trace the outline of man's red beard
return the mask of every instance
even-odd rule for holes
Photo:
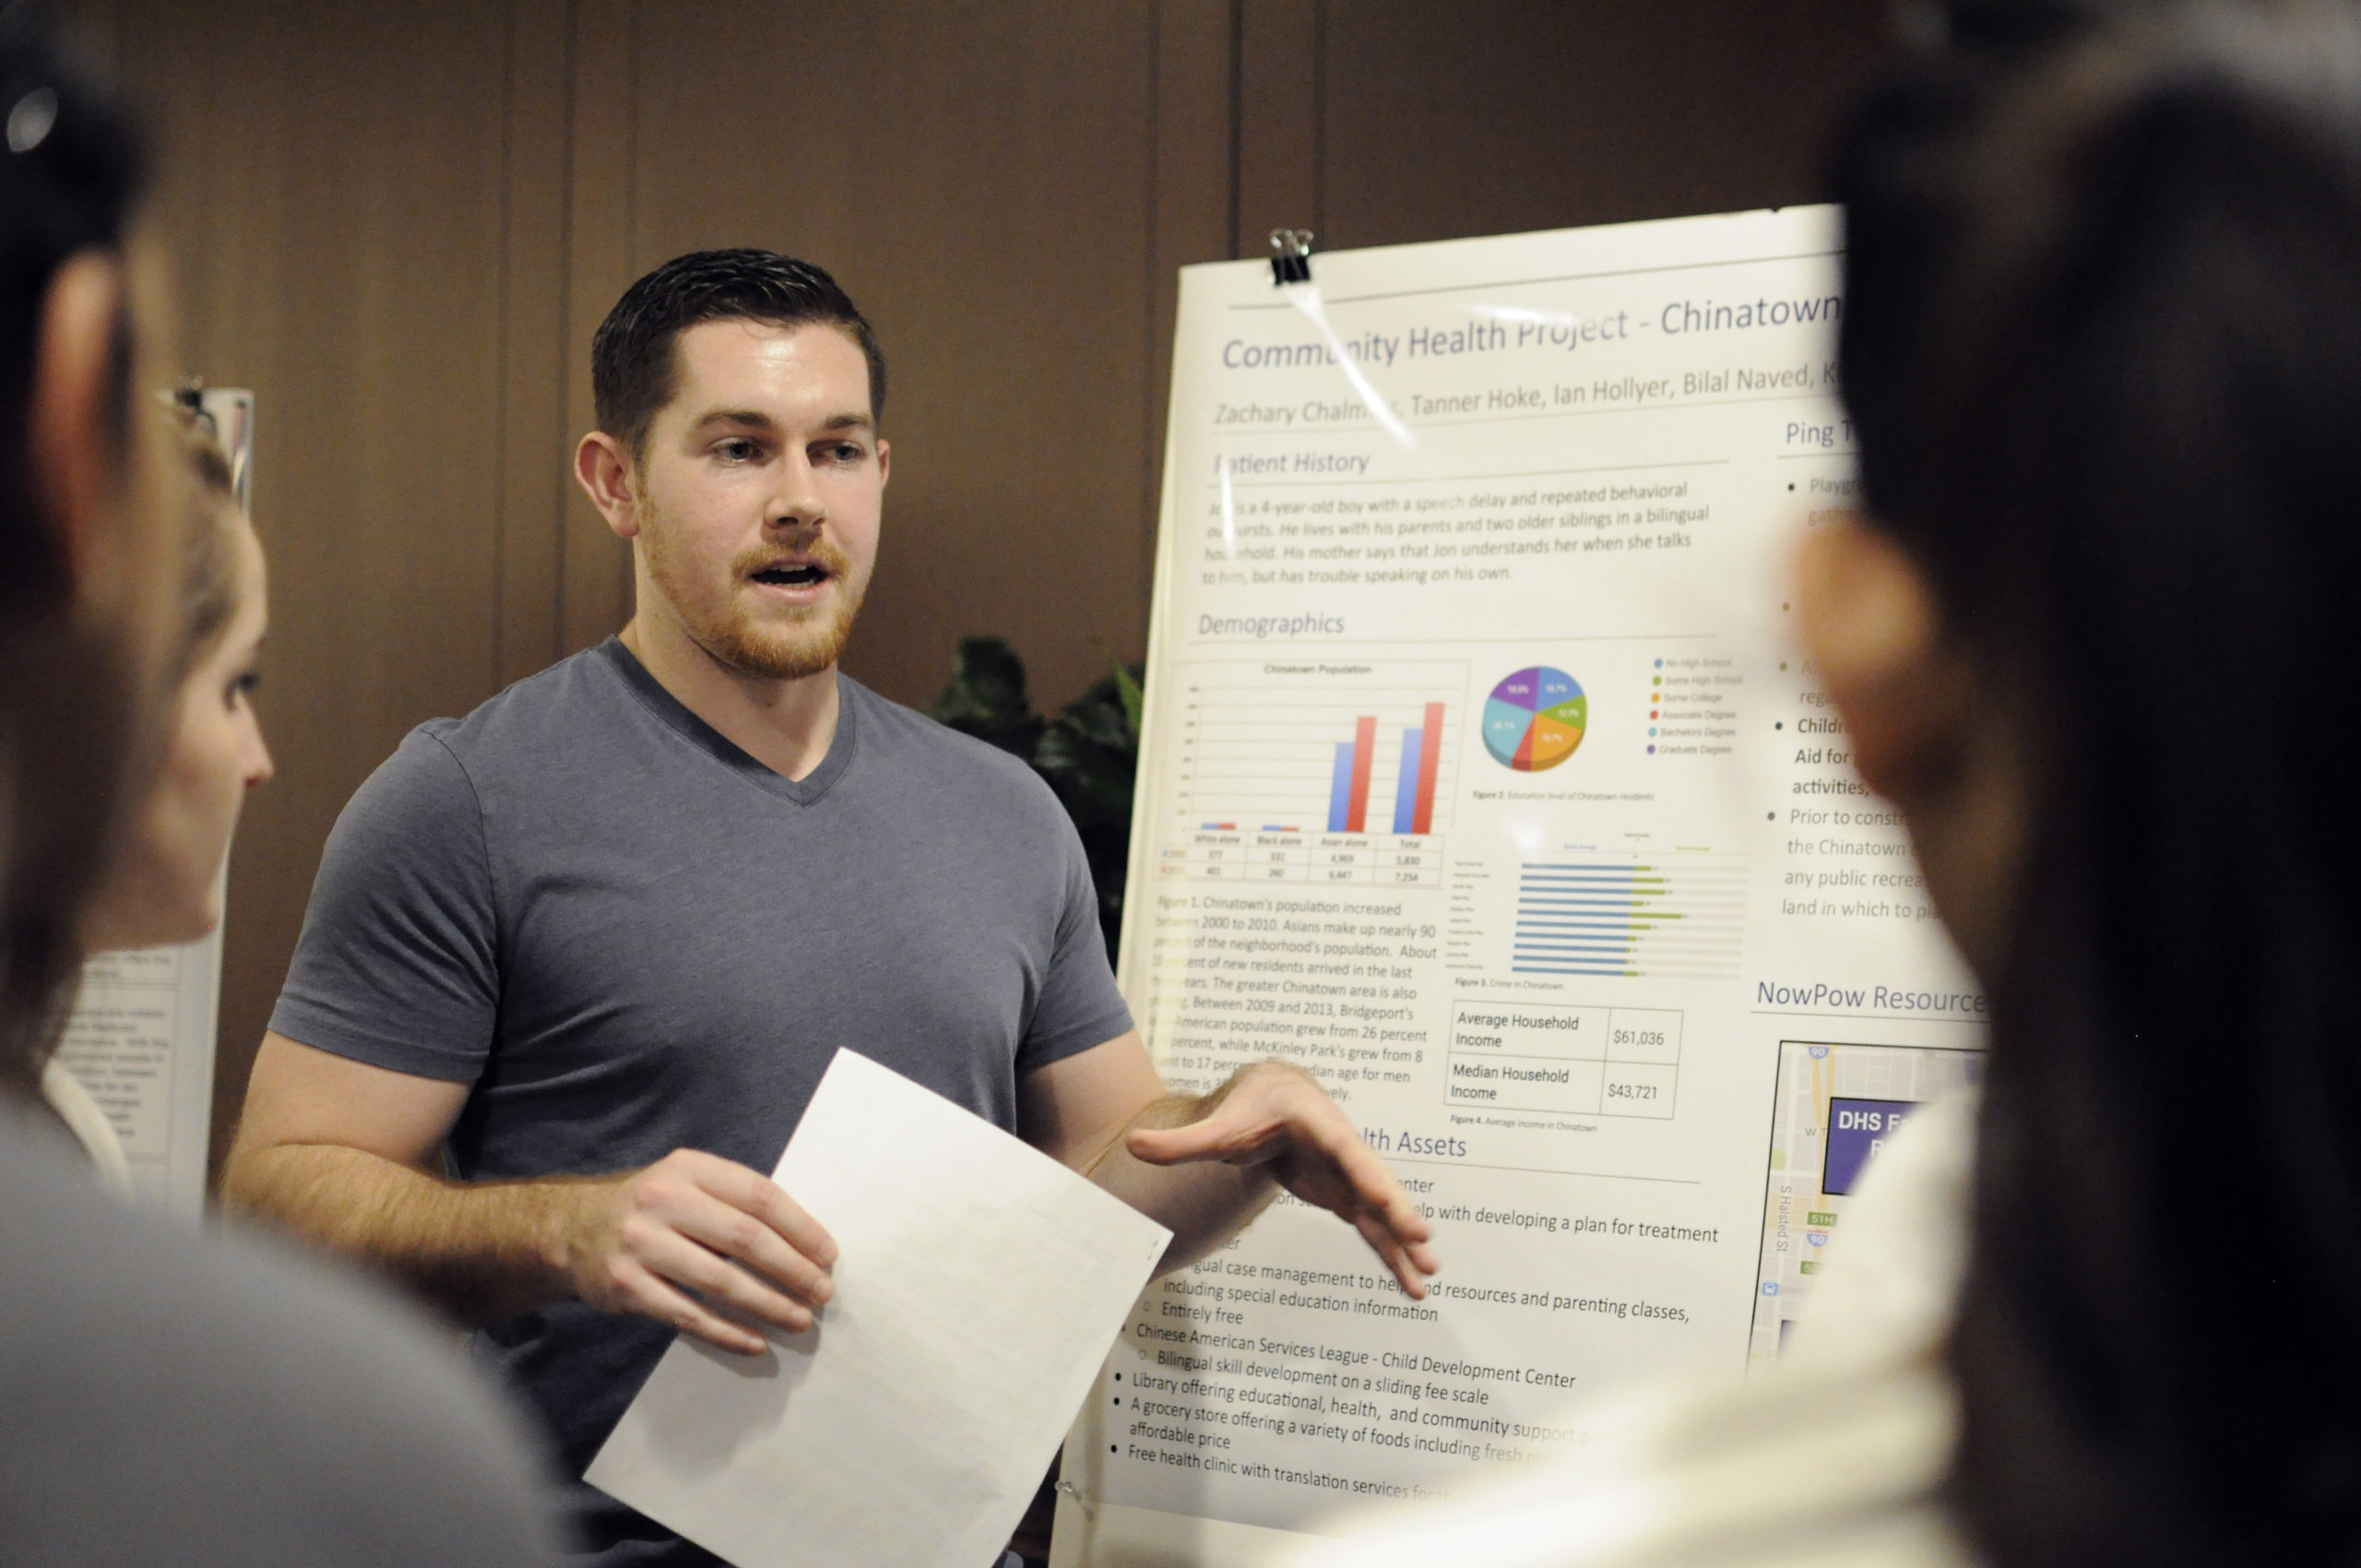
[[[788,549],[825,569],[836,588],[835,604],[791,609],[759,621],[748,613],[739,591],[754,571],[776,561],[782,551],[777,546],[743,552],[730,565],[720,607],[711,609],[692,596],[694,588],[670,546],[671,533],[643,506],[643,540],[649,576],[671,602],[693,641],[725,667],[742,673],[776,680],[799,679],[825,671],[836,664],[849,638],[866,586],[852,579],[849,559],[825,538]]]

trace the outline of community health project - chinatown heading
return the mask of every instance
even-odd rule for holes
[[[1395,335],[1371,331],[1340,343],[1345,354],[1358,364],[1384,368],[1401,360],[1434,359],[1481,353],[1544,351],[1574,352],[1586,345],[1631,339],[1635,331],[1667,338],[1842,322],[1842,296],[1829,294],[1808,298],[1725,302],[1682,298],[1637,315],[1627,308],[1592,315],[1514,306],[1480,305],[1463,307],[1477,319],[1448,325],[1418,325]],[[1255,342],[1233,337],[1221,346],[1220,363],[1231,370],[1293,370],[1336,363],[1335,349],[1322,340]]]

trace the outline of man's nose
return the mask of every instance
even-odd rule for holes
[[[808,457],[799,453],[781,465],[781,481],[770,507],[767,521],[776,526],[795,524],[816,529],[826,521],[826,501],[817,482],[817,476]]]

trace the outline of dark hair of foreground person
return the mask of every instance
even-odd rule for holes
[[[1843,364],[1869,516],[1928,575],[1949,637],[1977,671],[1985,722],[2016,728],[2028,786],[2026,837],[1987,980],[1994,1005],[1970,1264],[1951,1353],[1965,1416],[1952,1503],[1984,1553],[2000,1564],[2344,1562],[2361,1552],[2361,834],[2341,711],[2361,666],[2361,22],[2348,5],[2112,8],[2095,28],[2072,6],[1954,6],[1941,49],[1873,95],[1849,126],[1836,166],[1848,226]]]
[[[76,613],[73,574],[29,456],[32,389],[43,308],[58,269],[79,252],[120,252],[143,182],[143,163],[127,117],[66,65],[26,5],[0,6],[0,1087],[30,1097],[38,1079],[53,998],[81,960],[72,926],[127,786],[139,733],[136,714],[146,695],[113,637]],[[117,322],[109,411],[118,446],[131,444],[131,328],[127,315]]]

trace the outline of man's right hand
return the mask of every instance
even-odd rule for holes
[[[374,1067],[269,1033],[258,1052],[239,1135],[223,1171],[224,1203],[268,1218],[307,1240],[389,1271],[466,1324],[481,1326],[574,1296],[609,1312],[647,1314],[732,1352],[759,1355],[765,1343],[752,1324],[800,1333],[830,1297],[837,1249],[822,1226],[758,1171],[710,1154],[680,1149],[643,1170],[608,1178],[457,1182],[429,1170],[465,1104],[469,1087]]]
[[[561,1260],[583,1300],[605,1311],[651,1316],[728,1351],[759,1355],[766,1344],[758,1333],[712,1309],[717,1305],[790,1333],[804,1330],[832,1294],[836,1246],[823,1228],[774,1182],[745,1166],[703,1152],[682,1148],[637,1171],[581,1185]]]

